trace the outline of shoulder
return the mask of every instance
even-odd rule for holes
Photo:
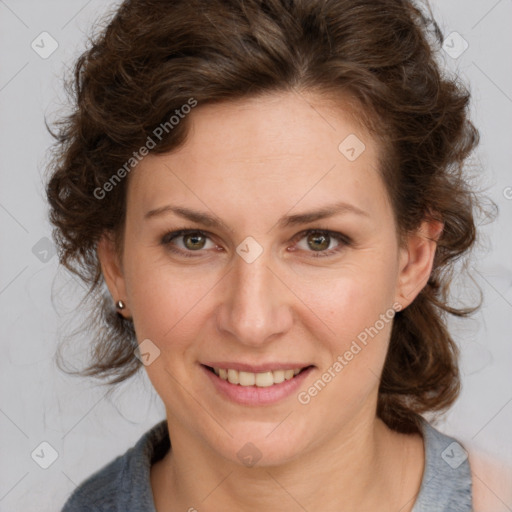
[[[425,462],[423,478],[417,505],[415,511],[431,510],[435,507],[437,511],[464,512],[472,512],[472,491],[470,467],[465,447],[456,439],[442,432],[423,418],[421,427],[425,448]]]
[[[460,497],[464,496],[470,499],[472,512],[510,512],[512,508],[512,466],[478,450],[468,442],[460,441],[442,433],[434,427],[425,421],[423,425],[423,433],[425,438],[427,463],[425,476],[428,481],[431,475],[435,475],[430,485],[434,487],[437,496],[443,495],[451,488],[451,492],[457,488]]]
[[[142,512],[153,510],[152,492],[149,478],[151,465],[155,459],[159,458],[169,447],[167,426],[166,421],[162,421],[141,436],[135,445],[88,477],[71,495],[66,502],[61,512],[117,512],[128,512],[132,510]]]
[[[103,510],[117,510],[116,505],[119,501],[119,494],[122,490],[122,485],[125,479],[131,453],[129,449],[125,454],[120,456],[101,468],[85,480],[80,486],[76,488],[63,507],[62,512],[72,512],[83,511],[83,512]]]
[[[488,454],[469,449],[469,457],[473,488],[473,492],[474,512],[509,512],[512,508],[512,466],[489,456]]]

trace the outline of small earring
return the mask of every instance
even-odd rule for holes
[[[122,300],[118,300],[116,303],[116,308],[121,310],[125,309],[125,304]]]

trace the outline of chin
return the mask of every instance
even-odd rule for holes
[[[240,425],[231,425],[226,428],[234,436],[230,438],[227,433],[213,449],[218,451],[222,456],[235,464],[251,468],[273,467],[283,465],[291,462],[307,450],[308,439],[305,433],[308,429],[304,431],[295,424],[286,428],[278,422],[258,422],[253,421]],[[218,437],[211,442],[219,442]]]

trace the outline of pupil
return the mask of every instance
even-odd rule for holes
[[[324,250],[328,248],[329,246],[329,238],[328,234],[327,236],[323,234],[311,234],[309,240],[315,240],[315,244],[317,245],[315,245],[310,246],[315,250]],[[318,241],[320,241],[320,245],[316,243]]]
[[[190,234],[185,236],[185,245],[190,249],[201,249],[204,245],[204,237],[201,236],[203,235],[197,234]],[[202,238],[202,245],[200,240],[199,245],[194,245],[197,244],[197,239],[201,240]],[[192,243],[188,242],[192,241]]]

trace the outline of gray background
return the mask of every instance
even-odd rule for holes
[[[44,126],[45,115],[51,118],[63,111],[65,98],[60,78],[84,47],[86,36],[96,16],[115,6],[114,2],[54,0],[0,0],[0,225],[1,233],[0,256],[1,374],[0,429],[0,511],[57,511],[75,486],[94,471],[133,445],[140,435],[165,416],[164,408],[144,373],[120,387],[111,398],[105,396],[107,388],[94,381],[66,376],[56,368],[53,357],[59,337],[76,323],[73,313],[83,288],[68,272],[59,267],[51,245],[43,189],[43,172],[51,140]],[[497,222],[482,229],[489,250],[475,253],[473,276],[484,292],[484,307],[472,320],[451,322],[452,330],[462,349],[463,394],[438,427],[464,442],[467,448],[482,451],[512,467],[512,241],[512,142],[511,135],[512,91],[511,42],[512,0],[433,1],[435,15],[446,37],[455,31],[470,45],[457,59],[445,54],[446,66],[468,83],[473,95],[473,120],[481,131],[482,143],[472,162],[481,166],[480,183],[501,209]],[[51,50],[51,40],[39,34],[46,31],[58,42],[58,48],[45,60],[30,46],[35,39],[39,52]],[[74,355],[78,363],[86,357],[85,344],[76,344]],[[39,466],[51,462],[51,449],[41,443],[48,442],[59,456],[46,470]],[[474,296],[470,283],[458,282],[458,290]],[[447,44],[456,50],[464,42],[455,34]],[[478,476],[492,489],[492,477],[483,474]]]

